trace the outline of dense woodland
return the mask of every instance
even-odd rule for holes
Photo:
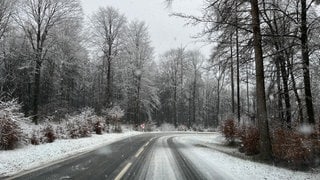
[[[226,120],[231,119],[242,125],[254,125],[259,131],[261,155],[266,159],[272,156],[272,144],[275,140],[270,133],[277,127],[291,133],[303,129],[311,129],[311,134],[319,121],[320,97],[320,68],[320,25],[319,18],[320,8],[315,0],[253,0],[249,1],[221,0],[203,0],[202,16],[176,13],[172,15],[185,19],[188,25],[204,27],[197,35],[198,40],[205,41],[213,46],[211,57],[207,58],[198,50],[181,47],[170,49],[159,57],[155,57],[155,51],[151,44],[152,40],[148,34],[148,27],[143,21],[127,19],[119,10],[112,7],[102,7],[86,19],[79,0],[0,0],[0,93],[1,101],[8,101],[14,99],[21,103],[24,114],[31,117],[35,124],[41,123],[42,119],[49,116],[58,121],[66,115],[79,111],[85,107],[93,107],[97,114],[103,115],[106,109],[117,106],[124,110],[122,122],[138,125],[142,123],[156,124],[171,123],[176,127],[183,126],[194,129],[215,128]],[[178,0],[167,3],[180,3]]]

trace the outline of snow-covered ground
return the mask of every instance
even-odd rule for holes
[[[22,148],[17,149],[10,151],[0,151],[0,176],[6,176],[11,175],[25,171],[29,170],[45,165],[69,158],[83,153],[88,152],[97,148],[114,142],[128,137],[140,134],[140,132],[133,131],[129,130],[124,130],[124,133],[119,134],[115,134],[93,135],[91,137],[76,139],[57,140],[53,143],[42,144],[37,146],[31,145],[26,146]]]
[[[218,134],[213,136],[202,134],[197,135],[189,136],[182,136],[175,138],[175,142],[183,144],[187,148],[181,148],[182,153],[191,161],[195,163],[193,164],[209,179],[219,173],[228,179],[241,179],[245,180],[250,179],[268,179],[290,180],[294,179],[301,180],[320,180],[320,173],[314,173],[294,171],[286,169],[241,159],[227,155],[218,151],[211,149],[210,146],[214,146],[214,144],[219,144],[224,142],[223,138]],[[199,147],[193,148],[200,144],[209,146],[209,148]],[[232,151],[228,147],[225,151]]]

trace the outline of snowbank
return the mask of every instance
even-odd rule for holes
[[[19,173],[24,171],[33,169],[37,167],[58,161],[62,159],[69,158],[83,153],[88,152],[97,148],[126,138],[132,136],[137,135],[142,133],[139,132],[127,130],[120,134],[115,134],[93,135],[91,137],[76,139],[57,140],[53,143],[44,144],[36,146],[32,145],[29,145],[22,148],[9,151],[0,151],[0,177],[4,176],[8,176]]]

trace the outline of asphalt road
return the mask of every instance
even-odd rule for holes
[[[176,179],[228,179],[216,172],[214,177],[205,176],[203,171],[195,166],[196,162],[191,161],[183,152],[192,153],[187,150],[189,149],[200,148],[195,146],[191,146],[185,143],[177,141],[178,137],[182,137],[189,134],[167,134],[152,133],[148,134],[144,134],[125,139],[106,146],[85,154],[48,167],[43,168],[20,176],[11,177],[11,179],[18,179],[25,180],[29,179],[42,180],[50,180],[75,179],[79,180],[96,179],[134,179],[163,179],[167,180]]]

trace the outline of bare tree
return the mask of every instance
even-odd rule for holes
[[[1,40],[8,28],[9,22],[12,16],[13,12],[16,2],[16,0],[0,0],[0,40]]]
[[[120,14],[117,10],[112,7],[108,7],[106,8],[100,8],[97,12],[92,15],[91,21],[93,32],[93,40],[94,46],[98,47],[98,52],[102,52],[102,65],[101,69],[102,77],[102,86],[104,85],[105,77],[106,75],[106,87],[101,91],[106,93],[100,98],[104,98],[104,105],[108,107],[112,101],[112,68],[115,58],[119,53],[120,47],[123,43],[122,38],[123,40],[126,27],[126,23],[127,21],[124,15]]]
[[[40,84],[42,63],[46,60],[47,54],[55,40],[51,37],[53,29],[58,26],[63,22],[78,20],[81,16],[80,15],[82,12],[79,0],[54,0],[56,1],[48,0],[21,0],[18,11],[18,15],[16,18],[17,22],[23,30],[25,34],[28,39],[33,51],[34,61],[35,65],[34,74],[33,109],[33,120],[35,124],[38,124],[38,109],[40,90]]]
[[[1,98],[4,98],[4,96],[10,97],[14,93],[16,89],[16,85],[13,81],[15,80],[16,76],[14,72],[16,70],[13,65],[20,63],[18,62],[14,62],[8,57],[12,55],[11,52],[9,52],[7,47],[12,45],[10,44],[11,37],[4,35],[9,34],[9,32],[10,24],[14,10],[16,2],[15,0],[9,1],[11,0],[0,0],[0,64],[1,68],[0,72],[2,76],[0,78],[0,94]]]
[[[171,103],[173,114],[173,124],[177,127],[179,123],[178,120],[180,116],[178,112],[178,102],[181,96],[183,80],[184,70],[183,66],[187,66],[185,64],[186,59],[185,56],[185,49],[183,48],[180,48],[176,49],[172,49],[165,53],[161,58],[162,62],[161,66],[163,67],[161,72],[163,76],[164,76],[168,77],[166,85],[170,93],[170,95],[172,99]]]
[[[192,80],[190,81],[191,83],[191,88],[192,90],[190,100],[191,100],[191,104],[188,105],[192,107],[191,110],[191,117],[189,122],[189,126],[190,128],[193,123],[196,123],[198,117],[195,116],[199,114],[198,113],[196,107],[198,97],[199,93],[199,84],[202,72],[201,73],[201,68],[203,68],[203,66],[205,59],[202,54],[198,51],[189,51],[187,54],[187,58],[188,56],[190,63],[191,61],[191,75],[190,73]]]
[[[127,62],[128,60],[126,67],[129,72],[128,76],[130,85],[128,92],[129,99],[131,99],[131,103],[129,100],[128,108],[133,105],[132,109],[129,113],[133,113],[133,121],[135,125],[137,125],[147,120],[152,110],[156,108],[158,104],[158,97],[156,93],[155,89],[151,80],[152,76],[148,70],[151,70],[151,66],[153,58],[153,49],[150,44],[150,39],[147,27],[144,22],[136,21],[132,21],[128,27],[128,31],[126,36],[127,42],[125,46],[125,51]]]

